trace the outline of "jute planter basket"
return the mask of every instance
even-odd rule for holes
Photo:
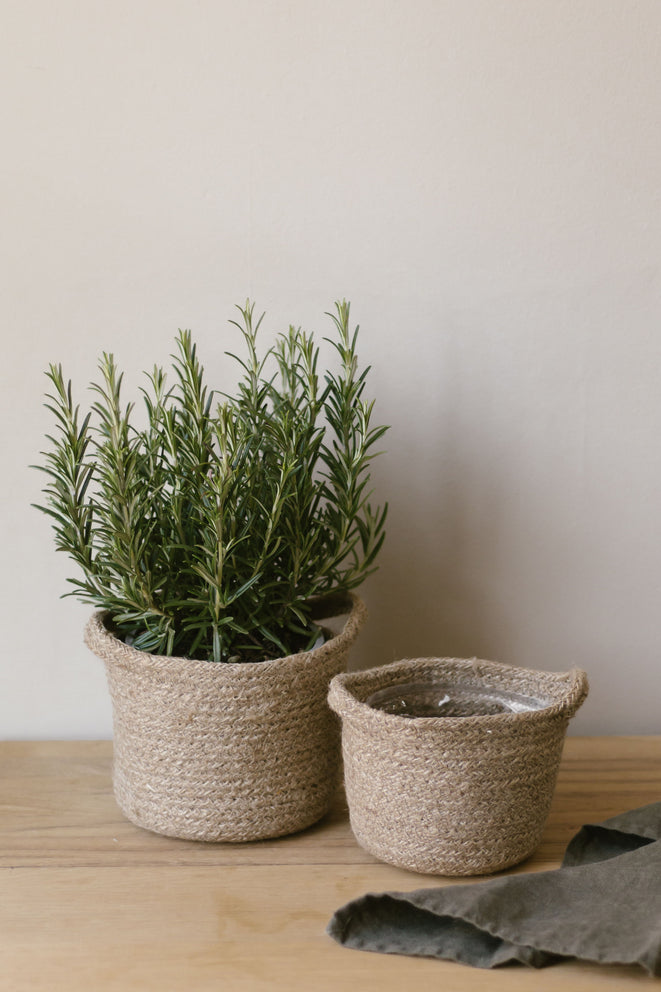
[[[487,661],[448,659],[418,659],[401,661],[372,670],[337,675],[330,684],[329,704],[341,717],[346,789],[352,828],[360,845],[382,860],[416,872],[449,875],[490,874],[518,863],[531,854],[539,842],[552,800],[567,723],[587,696],[587,680],[584,672],[550,673],[515,668]],[[384,712],[365,702],[379,689],[434,680],[468,690],[513,693],[537,699],[542,707],[532,711],[499,713],[494,715],[411,717]]]
[[[132,648],[107,630],[103,613],[94,613],[84,633],[87,646],[104,661],[113,705],[114,741],[113,782],[115,797],[123,813],[135,824],[164,835],[206,841],[246,841],[283,835],[308,827],[327,812],[338,780],[340,763],[339,725],[326,700],[330,679],[345,668],[347,654],[366,616],[365,606],[358,597],[345,604],[350,612],[341,632],[313,650],[262,663],[224,664],[152,655]]]

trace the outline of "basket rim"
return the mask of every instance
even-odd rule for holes
[[[524,668],[478,658],[428,657],[402,660],[365,670],[340,673],[331,680],[328,697],[329,705],[342,719],[375,727],[408,728],[406,732],[414,732],[414,728],[444,727],[448,729],[475,726],[496,726],[542,722],[560,716],[568,720],[577,712],[588,694],[589,686],[586,673],[577,667],[563,672],[553,672]],[[446,716],[441,719],[435,716],[416,717],[393,714],[369,706],[364,699],[375,691],[410,682],[412,674],[440,665],[453,667],[466,677],[465,685],[481,685],[485,677],[497,684],[500,678],[511,688],[510,680],[523,676],[538,682],[540,688],[555,688],[555,698],[550,704],[539,709],[513,713],[488,714],[469,716]],[[364,690],[357,695],[356,689]]]
[[[207,660],[191,659],[179,656],[158,655],[139,650],[117,637],[107,626],[108,611],[95,611],[89,619],[84,630],[84,641],[88,648],[106,663],[116,664],[146,672],[175,674],[201,680],[216,678],[243,680],[275,674],[284,667],[305,667],[312,663],[318,664],[341,652],[347,651],[356,639],[367,617],[367,609],[362,599],[353,592],[348,592],[347,599],[348,612],[341,631],[310,650],[257,662],[212,663]]]

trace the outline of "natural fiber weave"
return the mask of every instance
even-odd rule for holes
[[[338,675],[331,683],[328,702],[341,717],[346,789],[352,828],[359,844],[379,859],[417,872],[448,875],[489,874],[513,865],[530,855],[539,842],[553,794],[567,723],[587,696],[587,680],[584,672],[551,673],[520,669],[486,661],[454,659],[417,659],[401,661],[371,670]],[[392,715],[365,704],[373,692],[395,685],[428,679],[513,692],[550,701],[542,710],[482,716],[414,718]]]
[[[331,678],[346,667],[346,656],[367,614],[363,602],[351,596],[350,613],[341,632],[314,650],[260,663],[225,664],[154,655],[138,651],[114,636],[104,624],[104,613],[95,613],[84,632],[87,646],[104,661],[113,705],[114,739],[113,783],[116,800],[127,817],[137,825],[168,836],[207,841],[245,841],[283,835],[308,827],[327,812],[338,780],[340,763],[339,723],[325,701]]]

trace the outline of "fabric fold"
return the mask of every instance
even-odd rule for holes
[[[516,962],[539,968],[569,957],[604,964],[640,964],[650,975],[661,976],[661,802],[623,813],[604,822],[584,825],[567,847],[562,866],[554,871],[512,875],[476,883],[361,896],[337,911],[328,925],[328,934],[347,947],[380,952],[435,957],[489,969]]]

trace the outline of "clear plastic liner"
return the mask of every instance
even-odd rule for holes
[[[547,699],[530,697],[504,690],[435,680],[403,683],[379,690],[367,698],[366,703],[373,708],[395,715],[412,718],[427,717],[465,717],[484,716],[540,710],[551,704]]]

